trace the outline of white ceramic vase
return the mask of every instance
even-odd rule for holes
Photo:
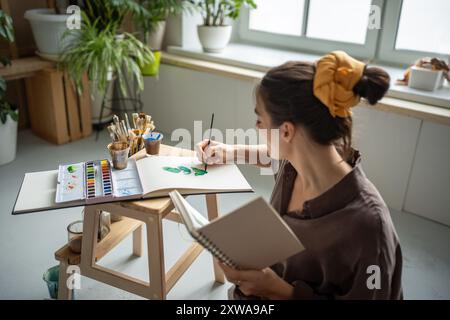
[[[18,121],[14,121],[8,114],[7,119],[4,125],[0,120],[0,165],[8,163],[14,160],[16,156],[17,135],[18,125]]]
[[[232,29],[232,25],[218,26],[211,26],[199,25],[197,31],[198,29],[198,34],[200,42],[205,52],[218,53],[222,52],[229,42],[231,37]]]
[[[25,12],[25,18],[30,22],[34,38],[38,49],[41,54],[51,56],[59,56],[62,52],[63,48],[69,44],[74,38],[72,35],[63,37],[64,33],[68,30],[67,25],[67,20],[71,15],[64,15],[56,14],[54,9],[32,9]]]

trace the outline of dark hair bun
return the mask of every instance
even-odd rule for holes
[[[373,67],[366,67],[364,71],[363,76],[353,89],[353,92],[363,98],[367,99],[371,105],[375,105],[378,101],[382,99],[388,90],[390,86],[390,77],[388,73],[381,68]]]

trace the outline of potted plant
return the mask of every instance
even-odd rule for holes
[[[54,9],[45,8],[39,9],[32,9],[25,12],[25,17],[30,23],[32,31],[38,50],[38,54],[45,58],[52,60],[57,60],[64,47],[68,45],[73,39],[72,37],[64,37],[64,33],[68,30],[67,21],[70,16],[67,12],[67,8],[71,5],[78,5],[80,1],[74,0],[53,0]]]
[[[144,15],[135,15],[135,21],[139,31],[143,34],[144,42],[153,50],[161,50],[167,18],[172,15],[175,16],[180,14],[185,10],[191,8],[191,2],[187,0],[138,0],[138,2],[146,11]]]
[[[226,23],[226,17],[235,20],[239,17],[241,8],[247,6],[254,9],[256,5],[254,0],[192,0],[202,13],[203,25],[198,25],[198,33],[199,39],[205,52],[219,53],[225,48],[231,38],[232,26]]]
[[[161,54],[162,44],[166,27],[166,21],[169,16],[181,14],[184,10],[191,8],[191,2],[186,0],[138,0],[138,3],[146,10],[143,15],[138,14],[134,16],[135,23],[139,32],[141,33],[143,41],[150,47],[154,54],[154,62],[141,67],[144,76],[155,76],[158,74]]]
[[[0,77],[0,166],[15,160],[17,139],[18,117],[18,113],[17,109],[9,104],[6,100],[6,93],[7,85],[4,78]],[[13,25],[11,17],[7,15],[0,9],[0,38],[12,42],[14,41]],[[11,64],[8,57],[1,56],[0,60],[4,68]]]
[[[95,0],[86,2],[86,6],[82,13],[82,22],[79,36],[62,51],[60,65],[71,77],[79,93],[83,91],[82,76],[87,73],[91,86],[93,101],[93,119],[94,123],[99,120],[96,116],[98,116],[104,99],[110,102],[112,95],[112,88],[111,81],[114,77],[118,82],[123,95],[127,96],[126,79],[133,77],[138,85],[139,90],[143,90],[144,84],[140,66],[149,63],[153,60],[153,56],[149,48],[130,33],[119,33],[120,26],[126,15],[136,10],[141,10],[133,0]],[[104,120],[108,120],[108,114],[103,114]]]

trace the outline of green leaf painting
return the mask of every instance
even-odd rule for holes
[[[207,170],[206,172],[205,170],[193,167],[189,168],[184,166],[172,167],[164,166],[162,169],[168,172],[175,173],[179,173],[181,172],[186,175],[190,175],[190,174],[194,173],[194,176],[201,176],[207,174]]]
[[[185,173],[183,174],[191,174],[192,172],[190,169],[184,166],[178,166],[178,170],[179,169]]]
[[[168,172],[177,173],[179,173],[181,170],[177,168],[173,167],[163,167],[162,169]]]
[[[195,176],[199,176],[203,175],[207,173],[207,171],[205,171],[205,170],[192,167],[191,167],[195,174]]]

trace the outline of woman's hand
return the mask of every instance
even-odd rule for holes
[[[272,269],[268,268],[261,270],[238,270],[227,266],[222,263],[218,263],[224,272],[227,280],[237,285],[242,293],[247,296],[252,295],[272,299],[290,299],[293,293],[293,286],[288,283],[278,276]]]
[[[209,165],[216,164],[223,164],[228,162],[233,161],[233,157],[234,151],[233,146],[218,142],[213,140],[208,144],[209,139],[205,139],[198,143],[195,148],[196,153],[197,157],[200,161]]]

